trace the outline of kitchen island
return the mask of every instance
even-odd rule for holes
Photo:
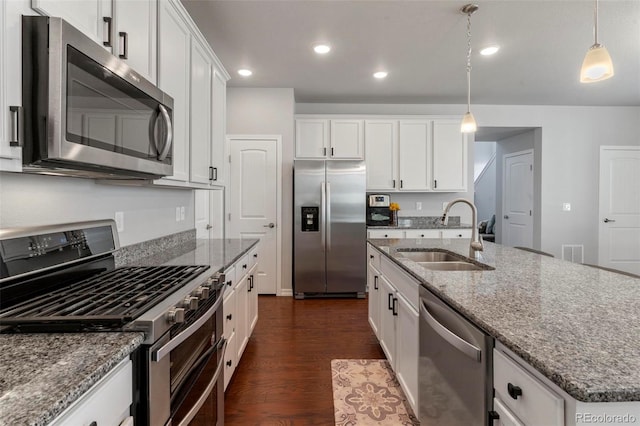
[[[43,426],[49,424],[84,397],[89,390],[122,364],[145,340],[144,332],[126,332],[52,333],[24,334],[0,334],[0,426],[33,425]],[[210,265],[211,274],[223,271],[235,263],[257,245],[259,240],[222,239],[218,240],[193,240],[167,245],[164,238],[122,248],[116,255],[116,266],[134,265],[145,266],[174,265]]]
[[[636,416],[636,421],[640,423],[640,279],[585,266],[486,242],[478,260],[493,269],[474,271],[435,271],[426,269],[402,255],[400,251],[417,251],[432,250],[447,251],[468,257],[469,239],[368,239],[371,245],[420,284],[454,309],[517,356],[568,395],[579,403],[603,403],[622,404]]]

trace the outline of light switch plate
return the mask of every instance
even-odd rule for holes
[[[179,222],[180,220],[180,208],[179,206],[177,207],[176,208],[175,218],[176,222]]]
[[[416,210],[422,210],[422,202],[416,202]]]
[[[562,210],[565,211],[570,211],[571,209],[571,204],[569,203],[563,203],[562,206]]]
[[[185,206],[181,206],[180,209],[180,220],[183,221],[185,220]]]

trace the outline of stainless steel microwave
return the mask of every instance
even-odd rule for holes
[[[173,99],[140,75],[123,61],[60,18],[37,16],[23,16],[22,21],[22,121],[23,171],[28,172],[100,178],[155,178],[173,174],[172,130]]]

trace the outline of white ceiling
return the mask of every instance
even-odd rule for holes
[[[231,75],[229,87],[293,87],[297,102],[376,103],[466,103],[466,16],[458,11],[467,1],[395,0],[278,0],[181,0]],[[593,42],[593,0],[479,0],[479,9],[472,17],[473,54],[472,59],[472,104],[584,105],[640,105],[640,0],[601,0],[599,8],[599,41],[606,46],[612,56],[616,75],[611,79],[595,84],[580,84],[577,78],[585,52]],[[482,46],[498,43],[502,49],[492,57],[482,57],[477,52]],[[333,49],[327,56],[318,56],[311,49],[316,42],[327,42]],[[371,74],[380,69],[386,69],[390,75],[384,80],[375,80]],[[253,76],[245,79],[237,75],[237,69],[246,67],[253,70]]]

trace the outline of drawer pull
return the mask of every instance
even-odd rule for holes
[[[370,255],[370,257],[369,255],[370,259],[374,259],[374,255]]]
[[[229,314],[226,316],[227,320],[231,320],[232,318],[232,314]]]
[[[513,399],[517,399],[518,397],[523,395],[522,389],[518,386],[513,385],[512,383],[508,383],[508,388],[507,386],[508,393]]]

